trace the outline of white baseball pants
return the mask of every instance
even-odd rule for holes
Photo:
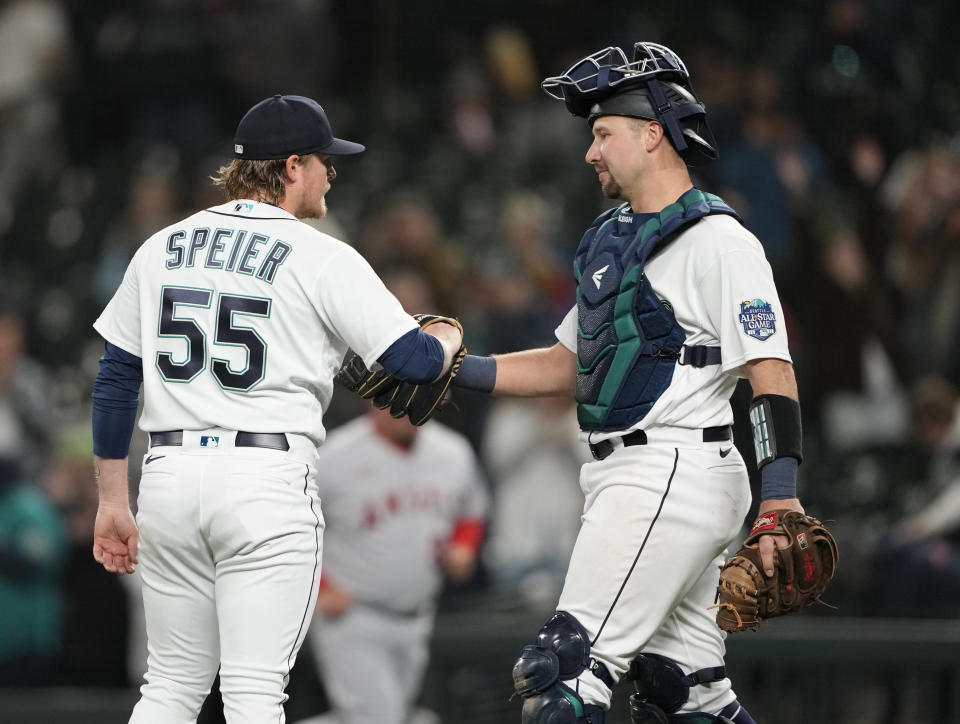
[[[591,656],[605,664],[616,681],[622,676],[637,652],[656,653],[673,659],[685,673],[723,664],[725,636],[715,623],[715,611],[711,611],[726,547],[740,534],[751,498],[746,467],[731,441],[703,442],[701,430],[670,429],[648,433],[649,444],[618,448],[605,460],[585,463],[581,471],[581,486],[585,495],[584,516],[557,609],[569,612],[582,623],[592,638]],[[691,687],[689,700],[680,711],[716,712],[736,698],[728,678],[718,682]],[[593,673],[586,671],[572,685],[586,702],[609,708],[611,692]]]
[[[319,586],[323,523],[316,488],[315,447],[304,437],[289,435],[290,451],[233,447],[231,431],[215,430],[184,433],[183,446],[152,447],[145,458],[137,511],[148,653],[146,681],[130,721],[139,724],[184,724],[195,721],[219,668],[226,720],[231,724],[283,723],[284,687],[310,622]],[[201,446],[201,436],[217,436],[217,447]]]

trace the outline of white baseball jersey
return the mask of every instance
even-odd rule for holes
[[[116,294],[93,326],[107,341],[143,359],[145,406],[139,424],[144,431],[197,430],[218,427],[260,432],[301,433],[320,443],[325,435],[321,419],[332,395],[332,379],[348,346],[358,353],[368,367],[400,336],[417,327],[362,257],[349,246],[299,221],[285,210],[270,204],[239,200],[201,211],[153,235],[137,251]]]
[[[615,448],[608,457],[583,465],[579,482],[584,496],[582,523],[556,609],[575,615],[591,635],[591,656],[604,664],[616,680],[620,678],[637,652],[657,653],[673,660],[685,673],[723,663],[724,639],[711,610],[724,552],[739,533],[751,499],[748,474],[742,458],[730,440],[704,441],[701,428],[730,425],[734,418],[729,402],[742,365],[751,359],[774,358],[790,361],[782,308],[760,242],[733,217],[719,214],[704,217],[676,236],[643,270],[659,298],[668,302],[690,345],[720,346],[722,363],[699,368],[677,364],[670,384],[644,418],[629,428],[647,431],[647,444]],[[716,712],[736,699],[728,678],[692,687],[681,712]],[[569,683],[587,703],[609,706],[612,690],[588,671]],[[556,330],[559,341],[574,352],[577,348],[577,308],[573,308]],[[592,443],[622,432],[588,434]]]
[[[435,602],[442,583],[441,555],[461,523],[479,523],[485,517],[488,504],[478,462],[465,437],[433,421],[420,428],[411,448],[401,448],[378,433],[370,416],[363,416],[331,432],[319,455],[319,490],[327,523],[322,577],[351,596],[354,602],[343,614],[333,617],[317,614],[308,638],[337,720],[345,724],[404,724],[419,691],[428,660]]]
[[[412,447],[405,451],[376,432],[369,417],[362,416],[333,431],[319,452],[319,492],[327,526],[322,574],[359,601],[400,613],[430,609],[444,579],[438,559],[460,519],[483,520],[488,507],[487,495],[475,455],[466,438],[434,421],[421,427]]]
[[[771,269],[759,241],[733,217],[721,213],[703,218],[681,233],[645,265],[644,271],[658,297],[669,302],[676,318],[686,334],[686,344],[721,347],[722,363],[699,368],[677,364],[669,387],[635,428],[647,430],[661,426],[704,428],[733,424],[733,414],[728,402],[737,383],[737,368],[752,359],[774,358],[790,361],[783,311],[774,283]],[[575,305],[556,329],[556,336],[561,343],[576,354],[578,313]],[[593,432],[590,437],[591,442],[623,434],[624,430],[607,433]]]

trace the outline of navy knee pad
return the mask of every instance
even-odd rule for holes
[[[576,618],[568,613],[560,611],[550,618],[539,631],[536,643],[524,647],[513,668],[514,689],[524,698],[522,724],[603,724],[603,710],[593,705],[586,705],[575,691],[561,682],[573,680],[589,669],[609,687],[613,686],[612,678],[604,665],[591,659],[589,635]]]
[[[677,712],[688,699],[691,686],[722,680],[725,676],[725,667],[721,666],[705,668],[689,674],[684,674],[678,664],[667,657],[650,653],[643,653],[636,656],[631,662],[626,677],[634,682],[637,698],[650,702],[669,714]]]

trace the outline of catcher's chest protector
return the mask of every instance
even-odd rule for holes
[[[692,189],[644,223],[643,216],[632,214],[626,204],[602,214],[586,232],[578,248],[574,262],[577,283],[578,329],[576,399],[578,403],[578,420],[583,430],[614,431],[628,428],[644,417],[669,385],[686,336],[667,302],[659,299],[643,271],[647,259],[684,229],[709,214],[722,213],[740,217],[717,196]],[[703,356],[697,366],[719,363],[719,348],[698,348],[700,352],[717,352]]]

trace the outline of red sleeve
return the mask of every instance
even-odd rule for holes
[[[479,548],[485,528],[485,524],[483,520],[479,519],[460,519],[456,525],[451,540],[452,544],[468,546],[476,552]]]

